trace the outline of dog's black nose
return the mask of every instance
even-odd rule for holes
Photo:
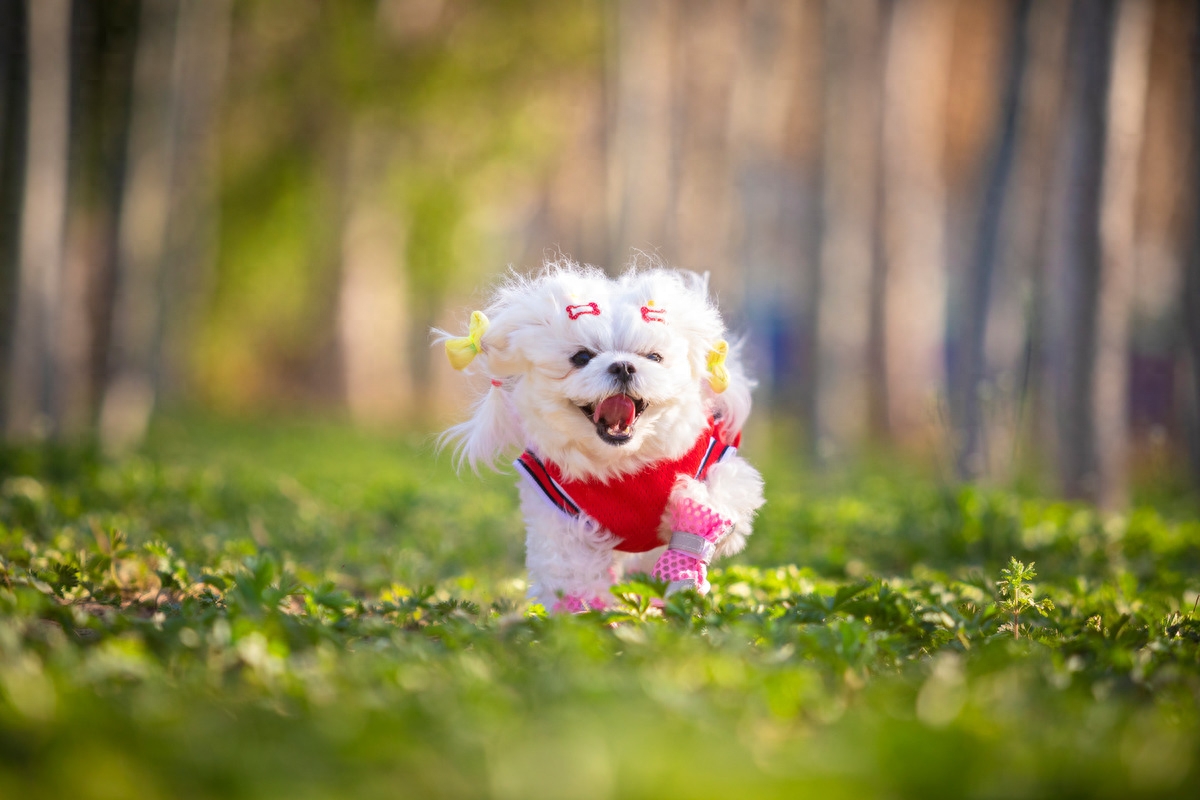
[[[628,384],[632,379],[633,374],[637,371],[632,363],[625,361],[620,362],[615,362],[609,366],[608,372],[616,377],[621,384]]]

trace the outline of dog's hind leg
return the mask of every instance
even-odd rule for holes
[[[615,578],[617,565],[614,552],[616,538],[599,528],[589,518],[568,516],[547,501],[541,492],[523,481],[519,487],[522,511],[527,528],[526,549],[526,564],[529,575],[528,596],[552,611],[578,612],[607,605],[611,598],[609,589]]]

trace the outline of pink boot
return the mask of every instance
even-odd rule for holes
[[[653,570],[653,576],[669,582],[666,594],[670,595],[683,589],[693,589],[705,595],[711,587],[707,579],[707,566],[711,560],[717,544],[732,528],[732,522],[719,514],[714,510],[685,497],[672,510],[671,525],[673,532],[668,548],[659,558]]]

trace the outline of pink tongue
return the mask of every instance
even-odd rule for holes
[[[598,424],[602,422],[607,428],[620,427],[630,426],[636,417],[636,407],[633,401],[624,394],[611,396],[602,401],[596,408],[593,415],[593,422]]]

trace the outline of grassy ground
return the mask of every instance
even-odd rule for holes
[[[521,530],[510,477],[459,478],[419,440],[385,439],[329,426],[162,422],[143,455],[108,463],[79,451],[0,450],[0,798],[401,797],[597,798],[616,797],[839,797],[1192,796],[1200,771],[1200,520],[1144,508],[1106,520],[1081,507],[895,477],[822,484],[781,467],[768,468],[768,503],[748,552],[714,576],[711,597],[676,596],[661,614],[648,606],[658,586],[631,583],[621,588],[616,611],[550,619],[522,601]],[[1037,562],[1032,586],[998,588],[1017,567]]]

